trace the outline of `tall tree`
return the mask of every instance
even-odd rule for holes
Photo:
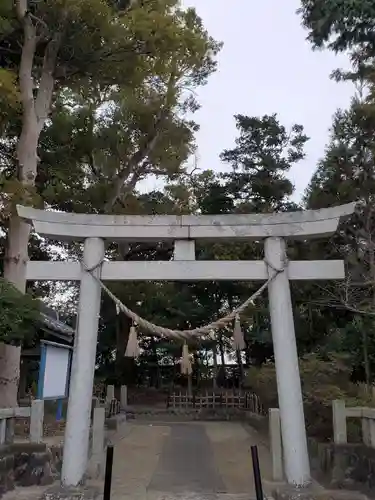
[[[327,48],[335,52],[344,52],[350,55],[354,70],[343,74],[350,79],[362,79],[370,77],[373,81],[375,56],[375,4],[370,0],[301,0],[301,6],[297,13],[302,16],[302,23],[308,31],[308,39],[312,44],[314,48]],[[341,72],[337,72],[337,76],[343,75]]]
[[[109,209],[113,208],[121,194],[129,175],[133,182],[142,178],[137,171],[155,148],[161,130],[165,130],[178,103],[182,106],[180,98],[185,83],[196,85],[203,84],[208,76],[215,68],[214,58],[219,46],[205,31],[201,21],[193,9],[181,10],[178,0],[151,1],[146,4],[136,1],[119,3],[103,0],[58,1],[53,3],[37,2],[33,0],[16,0],[14,4],[7,1],[0,12],[0,58],[3,68],[0,78],[9,95],[9,83],[14,75],[18,75],[20,111],[19,124],[6,139],[7,148],[12,141],[16,146],[16,162],[14,171],[7,180],[7,186],[13,188],[1,199],[8,205],[10,216],[7,222],[7,241],[4,276],[21,291],[26,290],[25,270],[30,227],[18,218],[14,210],[15,201],[35,205],[43,203],[37,191],[36,181],[41,154],[40,139],[55,100],[66,89],[84,97],[86,88],[91,88],[101,97],[105,91],[118,94],[121,88],[124,96],[132,94],[155,110],[159,103],[159,114],[150,125],[144,112],[138,138],[138,151],[133,147],[132,160],[123,165],[112,182]],[[13,162],[11,157],[2,165],[7,177]],[[15,405],[16,389],[8,387],[13,396]],[[183,105],[193,107],[192,101],[185,101]],[[145,139],[139,139],[145,131],[149,125]]]
[[[323,250],[325,255],[344,257],[347,263],[347,278],[342,282],[325,287],[324,301],[336,309],[345,309],[353,314],[347,318],[352,324],[348,334],[355,334],[357,339],[362,345],[362,357],[367,384],[372,380],[370,358],[374,356],[369,351],[369,346],[374,344],[368,334],[373,330],[373,326],[369,329],[375,315],[375,243],[374,239],[375,227],[375,145],[374,138],[375,116],[368,100],[362,100],[357,97],[353,100],[349,109],[345,111],[338,111],[334,118],[330,142],[325,155],[318,166],[307,191],[305,200],[308,208],[317,208],[355,201],[358,203],[355,215],[348,221],[340,226],[340,230],[331,242],[331,246]]]
[[[236,202],[238,209],[242,211],[255,211],[266,212],[287,210],[291,208],[288,198],[292,194],[294,189],[293,185],[286,175],[292,166],[304,158],[304,145],[308,139],[301,125],[293,125],[289,130],[281,124],[276,115],[253,117],[238,115],[235,118],[239,136],[236,140],[236,145],[233,149],[225,150],[221,155],[221,160],[231,166],[231,171],[223,175],[227,188]]]

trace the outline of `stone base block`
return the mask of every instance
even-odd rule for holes
[[[40,500],[97,500],[102,496],[102,492],[98,488],[92,487],[65,487],[58,485],[46,490],[40,498]]]
[[[126,414],[121,413],[121,414],[108,418],[106,418],[105,423],[107,429],[113,431],[117,431],[121,425],[122,424],[126,422]]]
[[[323,490],[322,488],[318,488],[313,487],[304,489],[296,489],[289,486],[285,486],[276,489],[273,493],[273,498],[276,500],[368,500],[368,497],[360,493],[350,491],[330,490]]]

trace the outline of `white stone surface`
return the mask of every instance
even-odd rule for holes
[[[83,479],[87,467],[90,421],[91,407],[96,354],[97,338],[100,309],[101,288],[89,272],[82,271],[80,291],[78,326],[75,341],[66,428],[62,470],[62,483],[66,486],[77,486]],[[86,239],[84,249],[84,262],[89,269],[101,262],[104,254],[104,241],[100,239]],[[100,274],[100,266],[93,271],[99,278]]]
[[[50,345],[45,343],[46,350],[45,369],[43,383],[43,393],[39,396],[43,398],[53,399],[67,396],[66,395],[67,389],[67,384],[69,373],[70,353],[71,353],[70,349],[64,346],[58,347],[54,345]]]
[[[35,443],[39,443],[43,441],[44,416],[44,400],[33,400],[31,403],[30,428],[30,441]]]
[[[361,419],[362,435],[362,439],[363,443],[367,446],[371,446],[370,424],[370,419],[364,418]]]
[[[92,439],[92,452],[89,467],[89,473],[92,478],[98,478],[102,476],[103,472],[104,445],[105,431],[105,408],[95,408],[93,414]]]
[[[310,482],[310,471],[301,388],[291,297],[287,270],[277,276],[268,286],[270,312],[276,369],[279,405],[281,420],[282,439],[284,454],[285,473],[288,483],[302,486]],[[265,241],[265,257],[273,268],[281,269],[285,266],[286,260],[285,241],[279,238],[270,238]],[[275,272],[269,267],[270,276]]]
[[[351,214],[354,210],[354,203],[342,206],[313,211],[301,211],[273,214],[240,214],[212,216],[208,215],[192,216],[114,216],[83,214],[78,214],[44,211],[17,205],[18,214],[26,220],[33,223],[35,229],[39,234],[65,240],[82,240],[89,237],[100,237],[113,240],[140,241],[188,239],[254,239],[272,237],[308,238],[325,236],[335,232],[340,218]]]
[[[101,277],[105,281],[127,280],[132,281],[155,280],[167,281],[179,280],[186,281],[225,280],[238,280],[243,281],[266,280],[268,276],[266,264],[262,261],[198,261],[188,260],[182,261],[177,260],[173,261],[159,261],[105,262],[102,267]],[[341,279],[345,277],[344,262],[339,260],[331,260],[327,261],[290,261],[288,271],[290,280],[307,280],[312,279],[316,280]],[[27,280],[61,280],[78,281],[81,276],[81,267],[79,263],[73,262],[56,262],[30,261],[27,265]]]
[[[272,463],[272,479],[275,481],[279,481],[283,480],[283,455],[281,433],[280,416],[280,412],[278,408],[271,408],[269,411],[269,432],[271,453]]]
[[[375,448],[375,420],[373,419],[369,419],[368,422],[369,422],[368,426],[369,436],[369,442],[371,447],[374,448]]]
[[[345,217],[354,213],[355,203],[350,203],[344,205],[316,210],[306,210],[290,212],[284,212],[265,214],[235,214],[213,215],[156,215],[152,216],[148,215],[107,215],[72,213],[39,210],[29,207],[18,205],[17,208],[18,215],[29,222],[38,221],[54,223],[68,224],[101,226],[105,225],[148,226],[209,226],[213,225],[217,226],[224,225],[264,225],[313,222]]]
[[[347,416],[346,412],[345,401],[343,400],[333,400],[332,403],[333,427],[334,439],[334,444],[347,444],[347,424],[346,420]]]
[[[114,398],[115,400],[115,389],[114,385],[108,385],[106,391],[106,399],[107,403],[110,403]]]
[[[175,261],[195,261],[195,240],[176,240],[174,243],[174,248],[173,257]]]
[[[126,385],[122,385],[121,387],[120,400],[120,405],[121,409],[126,409],[126,408],[128,404],[127,390],[127,386]]]

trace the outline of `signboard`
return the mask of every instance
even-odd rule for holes
[[[41,352],[38,387],[38,399],[53,400],[64,399],[68,397],[72,354],[72,347],[47,341],[41,341]]]

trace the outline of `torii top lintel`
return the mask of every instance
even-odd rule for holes
[[[235,239],[256,240],[271,237],[281,237],[289,239],[309,239],[332,235],[336,231],[340,219],[351,215],[355,208],[355,202],[344,205],[323,209],[267,214],[192,215],[157,215],[153,216],[133,215],[111,215],[81,214],[46,211],[18,205],[17,210],[20,217],[32,224],[36,232],[40,235],[64,241],[78,241],[93,237],[103,238],[112,241],[142,241],[183,240],[187,239],[196,240],[231,240]]]

